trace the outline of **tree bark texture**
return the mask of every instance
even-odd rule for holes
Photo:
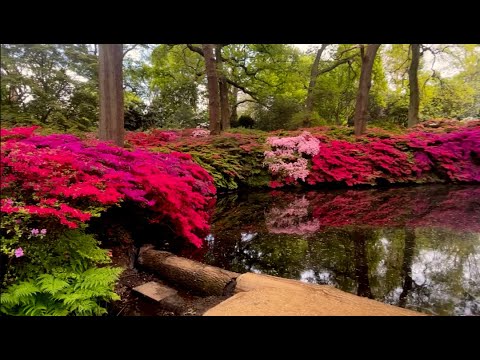
[[[318,50],[313,64],[311,69],[310,78],[308,89],[307,96],[305,104],[306,114],[307,117],[304,122],[304,126],[310,126],[310,121],[309,116],[312,112],[314,103],[314,90],[319,73],[319,64],[323,53],[328,44],[323,44]]]
[[[355,135],[358,136],[366,132],[366,127],[368,108],[368,98],[371,85],[372,70],[376,54],[381,44],[368,44],[366,50],[362,56],[362,62],[360,79],[355,108],[354,121]]]
[[[206,68],[207,80],[207,86],[209,102],[209,113],[210,127],[209,127],[211,135],[216,135],[220,134],[221,129],[221,125],[220,121],[221,117],[221,112],[220,97],[218,77],[215,58],[213,48],[214,50],[214,44],[202,44],[202,46]]]
[[[124,146],[124,110],[123,91],[122,64],[123,52],[122,44],[100,44],[99,49],[99,80],[100,104],[99,139],[106,141],[112,141],[119,146]]]
[[[238,118],[237,108],[238,108],[237,102],[238,100],[238,88],[234,87],[232,87],[232,95],[231,99],[232,103],[230,115],[230,124],[235,123],[237,122]]]
[[[408,73],[409,77],[409,87],[410,93],[409,98],[408,121],[408,128],[418,124],[419,110],[419,101],[420,103],[419,94],[418,75],[418,71],[420,56],[420,44],[412,44],[410,45],[412,57]]]
[[[216,43],[215,49],[217,69],[219,84],[221,119],[221,130],[224,131],[230,129],[230,114],[228,94],[228,86],[226,78],[223,67],[222,55],[221,54],[222,45]]]

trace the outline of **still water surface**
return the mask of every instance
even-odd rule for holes
[[[292,192],[274,191],[270,192],[226,195],[219,198],[210,234],[202,256],[204,262],[234,271],[262,273],[314,283],[331,285],[348,292],[378,300],[387,303],[436,315],[480,315],[480,186],[429,185],[416,187],[387,189]]]

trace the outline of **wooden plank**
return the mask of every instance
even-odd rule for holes
[[[152,281],[136,287],[133,290],[156,301],[160,301],[168,297],[177,293],[177,291],[171,288],[161,285],[156,282]]]

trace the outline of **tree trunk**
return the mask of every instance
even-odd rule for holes
[[[237,104],[238,98],[238,88],[234,87],[232,87],[232,97],[231,99],[232,103],[230,117],[230,124],[234,124],[237,122],[238,118],[237,110],[238,106]]]
[[[235,280],[240,274],[232,272],[181,257],[176,256],[168,252],[162,251],[154,250],[152,246],[146,245],[140,249],[138,261],[143,266],[160,274],[164,279],[180,285],[187,289],[202,293],[208,295],[226,295],[235,283]]]
[[[420,44],[411,44],[410,47],[411,47],[412,57],[408,73],[409,77],[409,86],[410,94],[408,114],[408,128],[418,124],[419,108],[419,94],[418,75],[418,71],[420,55]]]
[[[362,62],[360,79],[356,102],[354,119],[355,135],[358,136],[366,132],[366,127],[368,107],[368,98],[371,85],[371,81],[373,65],[377,51],[381,44],[369,44],[366,49],[365,54],[363,54],[363,47],[361,48],[362,54]]]
[[[112,141],[119,146],[124,146],[124,111],[123,90],[122,67],[122,53],[123,49],[122,44],[99,44],[99,75],[100,109],[99,138],[105,141]]]
[[[305,126],[311,126],[311,121],[310,116],[313,110],[314,101],[313,97],[313,93],[316,83],[317,78],[319,74],[319,65],[322,54],[325,49],[329,44],[322,44],[320,48],[317,52],[316,57],[313,64],[311,69],[310,80],[308,88],[307,96],[305,104],[306,113],[305,118],[303,124]]]
[[[223,65],[222,57],[221,53],[222,45],[216,44],[215,50],[216,58],[217,70],[219,81],[219,86],[221,110],[221,130],[224,131],[230,129],[230,113],[228,95],[228,86],[224,72]]]
[[[216,135],[220,134],[221,128],[220,117],[221,113],[220,100],[219,85],[215,59],[213,50],[214,46],[213,44],[202,44],[206,68],[207,80],[207,85],[209,101],[209,106],[210,132],[212,135]]]
[[[414,251],[415,243],[415,229],[406,227],[405,232],[405,242],[402,270],[404,281],[402,289],[402,292],[399,297],[399,307],[405,307],[408,294],[409,294],[412,289],[413,285],[412,272],[412,267]]]

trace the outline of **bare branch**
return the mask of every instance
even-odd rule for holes
[[[337,53],[336,59],[339,59],[343,54],[359,48],[361,46],[353,46],[353,47],[346,49],[342,51],[338,54]],[[328,43],[327,45],[329,45]]]
[[[246,99],[242,100],[236,103],[235,106],[237,106],[243,103],[249,102],[258,103],[258,101],[249,99]]]
[[[125,48],[125,50],[123,52],[122,58],[124,58],[129,51],[130,53],[130,51],[135,49],[139,44],[133,44],[133,46]]]
[[[358,54],[356,54],[351,56],[337,61],[331,65],[319,71],[319,75],[326,73],[333,70],[339,66],[343,64],[348,62],[358,56]]]
[[[250,91],[243,86],[232,80],[227,78],[228,79],[226,79],[229,84],[241,90],[245,93],[249,95],[253,98],[256,99],[256,95],[257,96],[255,92]]]

